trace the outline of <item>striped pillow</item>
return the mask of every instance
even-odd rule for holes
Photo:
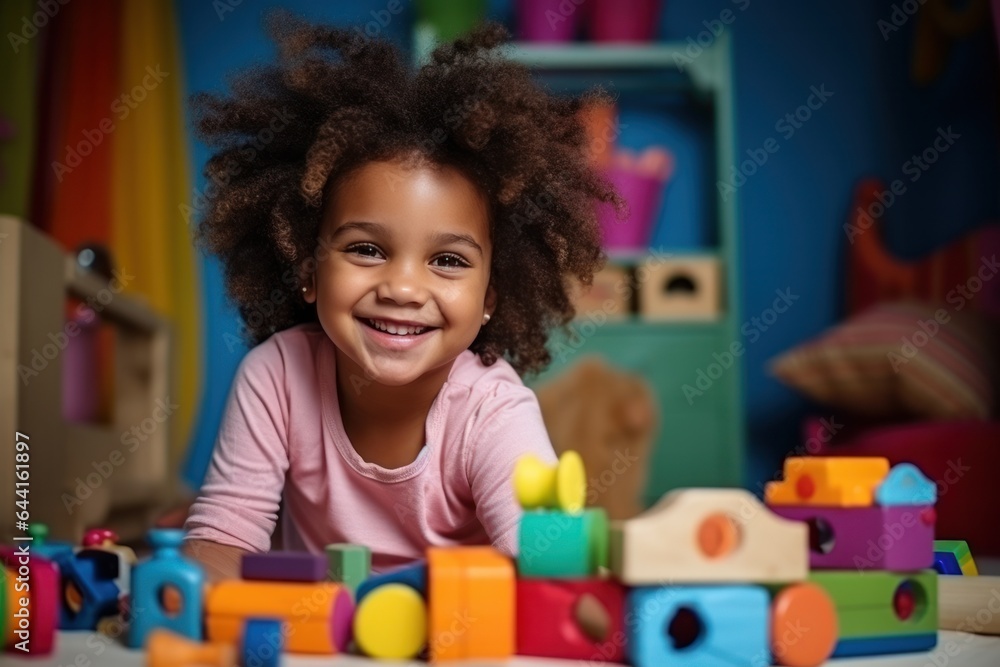
[[[998,332],[994,326],[975,313],[957,312],[950,307],[911,302],[898,302],[878,305],[829,330],[817,339],[805,343],[770,361],[770,372],[779,379],[817,401],[862,414],[890,418],[911,417],[940,420],[955,419],[989,419],[994,411]]]

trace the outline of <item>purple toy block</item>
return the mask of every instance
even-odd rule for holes
[[[932,505],[897,505],[884,507],[847,508],[806,506],[770,506],[771,511],[784,518],[807,522],[810,529],[810,567],[814,569],[837,569],[882,570],[904,572],[932,567],[934,563],[934,528],[936,516]]]
[[[243,556],[241,567],[241,577],[246,580],[316,582],[327,581],[327,557],[304,552],[279,551],[262,554],[247,554]]]

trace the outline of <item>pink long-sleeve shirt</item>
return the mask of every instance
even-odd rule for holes
[[[321,553],[328,543],[366,544],[372,551],[372,568],[377,571],[423,557],[426,547],[490,543],[511,557],[517,554],[517,530],[521,512],[515,498],[511,479],[515,462],[522,454],[533,453],[549,463],[556,461],[534,393],[525,387],[510,364],[501,359],[487,368],[473,352],[465,351],[457,358],[426,419],[426,444],[413,463],[391,470],[363,460],[354,449],[343,428],[337,393],[334,345],[318,325],[308,323],[278,333],[251,350],[240,365],[232,388],[207,477],[185,524],[188,539],[203,539],[256,552],[268,552],[283,496],[283,548]]]

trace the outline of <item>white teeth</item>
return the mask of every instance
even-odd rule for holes
[[[374,328],[395,335],[408,335],[419,334],[426,330],[426,327],[402,326],[398,326],[394,324],[372,319],[367,320]]]

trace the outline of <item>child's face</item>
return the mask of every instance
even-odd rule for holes
[[[305,297],[316,304],[321,325],[342,354],[357,364],[366,377],[384,385],[403,386],[434,370],[450,369],[450,363],[473,342],[496,300],[489,285],[491,250],[487,204],[475,184],[454,168],[408,167],[394,161],[368,163],[344,180],[330,196],[321,227],[321,258]]]

